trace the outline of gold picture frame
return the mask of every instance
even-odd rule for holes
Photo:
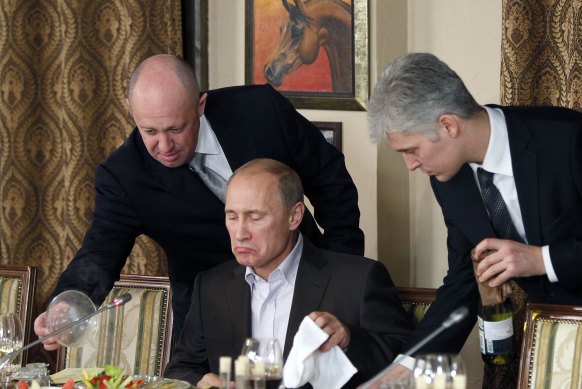
[[[270,83],[290,100],[296,108],[346,110],[366,110],[369,96],[369,41],[368,37],[369,15],[369,0],[351,0],[329,1],[330,6],[340,7],[342,16],[341,29],[332,32],[322,29],[322,19],[329,19],[332,14],[331,10],[320,7],[316,11],[305,0],[246,0],[246,27],[245,80],[246,84]],[[309,52],[302,46],[298,45],[306,34],[314,34],[321,39],[316,42],[323,42],[316,53],[310,46]],[[319,34],[326,34],[328,39],[321,38]],[[341,24],[335,19],[335,25]]]

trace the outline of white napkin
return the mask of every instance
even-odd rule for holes
[[[324,343],[329,336],[312,321],[307,315],[302,322],[294,338],[293,346],[284,366],[283,375],[284,386],[290,388],[297,388],[309,382],[316,389],[339,389],[358,371],[339,347],[335,346],[330,350],[324,353],[318,351],[319,346]]]

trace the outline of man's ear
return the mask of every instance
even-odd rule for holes
[[[438,122],[439,126],[443,133],[447,136],[451,138],[455,138],[459,135],[460,131],[460,124],[459,119],[456,115],[450,114],[444,114],[438,117]]]
[[[289,217],[289,224],[290,230],[297,230],[303,218],[304,213],[305,209],[305,206],[303,202],[297,202],[291,209]]]

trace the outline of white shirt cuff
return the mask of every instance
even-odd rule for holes
[[[415,360],[415,358],[402,354],[400,354],[395,358],[394,363],[397,363],[407,368],[412,371],[414,370]]]
[[[548,245],[542,247],[542,253],[546,274],[550,282],[554,283],[559,281],[555,272],[552,264]]]

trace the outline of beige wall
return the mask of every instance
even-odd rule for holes
[[[361,225],[366,235],[366,255],[387,262],[397,284],[430,287],[439,286],[446,269],[446,235],[440,211],[433,198],[427,178],[420,174],[407,172],[399,156],[384,145],[377,147],[368,140],[366,112],[340,111],[300,110],[310,120],[343,122],[343,145],[347,166],[354,179],[360,193]],[[370,0],[370,64],[372,85],[385,63],[404,51],[427,51],[436,54],[457,71],[480,102],[495,103],[499,101],[500,46],[501,38],[501,2],[497,0]],[[241,0],[211,0],[209,6],[209,85],[213,88],[244,83],[245,17],[245,2]]]

